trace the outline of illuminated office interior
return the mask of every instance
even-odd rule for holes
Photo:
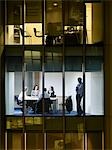
[[[105,102],[105,88],[106,86],[105,81],[106,77],[105,72],[106,61],[105,56],[105,31],[104,2],[100,0],[22,0],[6,0],[2,2],[4,7],[3,28],[3,36],[2,34],[3,40],[1,43],[1,50],[4,49],[1,57],[2,67],[1,65],[2,70],[1,75],[2,79],[1,86],[2,92],[1,113],[2,114],[1,120],[5,124],[0,126],[2,130],[1,132],[3,139],[1,139],[2,143],[2,147],[6,150],[88,150],[105,150],[105,126],[105,117],[106,113]],[[78,114],[77,107],[77,97],[76,99],[77,92],[76,88],[78,84],[78,78],[82,78],[83,88],[83,95],[80,103],[83,113]],[[48,91],[51,86],[54,88],[54,96],[47,98],[45,96],[44,89],[46,88],[48,95]],[[38,85],[39,95],[35,98],[31,93],[34,85]],[[19,97],[22,90],[22,97],[20,100]],[[27,86],[26,94],[24,90]]]

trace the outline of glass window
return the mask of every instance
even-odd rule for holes
[[[76,0],[71,0],[69,1],[65,1],[64,4],[64,42],[65,46],[73,46],[79,44],[83,44],[83,33],[84,17],[84,7],[83,3],[79,2],[76,2]]]
[[[64,143],[63,134],[61,133],[47,133],[46,138],[47,146],[47,150],[56,149],[56,150],[61,149],[59,150],[63,149],[62,150],[64,149]]]
[[[66,133],[65,136],[65,150],[84,150],[84,133]]]
[[[102,140],[102,133],[100,132],[96,132],[98,133],[92,132],[94,133],[87,133],[87,150],[91,150],[89,149],[93,150],[97,149],[95,150],[99,149],[97,150],[102,150],[102,143],[103,145]]]
[[[46,0],[45,7],[45,44],[48,46],[57,45],[61,45],[63,41],[62,34],[63,33],[62,28],[63,30],[62,25],[62,1],[60,0]]]
[[[25,96],[24,97],[24,113],[25,115],[42,114],[43,111],[42,110],[43,105],[42,104],[42,49],[38,49],[38,46],[36,50],[25,50],[24,55],[24,72],[25,70],[24,75],[24,89],[25,87],[27,88],[24,92]]]
[[[42,30],[42,0],[37,1],[33,0],[32,1],[28,0],[25,1],[24,18],[25,16],[24,21],[24,43],[27,44],[31,45],[33,44],[38,45],[42,45],[42,33],[43,35]],[[23,28],[22,30],[21,34],[23,32]]]
[[[23,118],[19,117],[7,117],[6,124],[6,128],[7,130],[16,129],[17,130],[18,129],[22,129],[23,127]]]
[[[103,34],[104,26],[101,25],[104,24],[103,21],[103,3],[87,3],[85,4],[86,6],[86,33],[87,31],[86,39],[86,43],[89,44],[98,44],[98,45],[103,43]]]
[[[21,116],[23,111],[22,110],[22,105],[21,101],[18,100],[18,98],[19,94],[22,89],[22,54],[20,51],[18,54],[18,50],[16,51],[12,54],[11,51],[13,51],[13,50],[12,48],[10,52],[10,49],[8,50],[6,50],[5,63],[5,102],[6,110],[5,108],[6,112],[5,111],[6,115],[17,115]]]
[[[22,44],[22,39],[20,33],[20,29],[22,26],[22,2],[20,1],[7,1],[6,6],[8,6],[4,9],[6,9],[6,14],[8,15],[5,15],[5,44],[8,45],[18,45]]]
[[[62,77],[62,47],[60,46],[56,46],[58,47],[46,47],[45,50],[45,71],[44,76],[45,74],[44,83],[44,87],[45,87],[47,91],[45,92],[47,92],[50,99],[49,115],[62,115],[63,111],[63,97],[62,93],[63,89],[62,86],[63,88]]]
[[[85,67],[86,71],[85,76],[85,109],[86,115],[103,115],[104,113],[104,87],[103,83],[104,79],[103,72],[103,51],[102,47],[93,46],[95,47],[88,46],[86,50],[86,62]]]
[[[5,134],[7,138],[7,145],[4,146],[8,146],[5,148],[8,150],[13,150],[17,149],[22,150],[23,148],[23,133],[22,132],[18,133],[14,132],[10,133],[11,132],[8,132]]]
[[[65,50],[65,113],[67,116],[82,115],[83,115],[84,112],[83,107],[83,74],[82,70],[83,64],[82,51],[82,47],[78,46],[79,47],[66,47]],[[79,82],[79,77],[82,80],[80,81]]]
[[[26,149],[31,150],[32,149],[33,150],[37,149],[38,150],[43,150],[44,149],[44,145],[43,141],[44,137],[42,133],[26,133]]]

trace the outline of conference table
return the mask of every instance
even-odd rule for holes
[[[39,97],[27,96],[26,95],[25,100],[24,98],[26,108],[30,107],[28,106],[32,107],[35,102],[39,103],[37,102],[40,101]],[[53,113],[57,112],[58,104],[58,98],[56,97],[50,97],[51,103],[51,105]]]

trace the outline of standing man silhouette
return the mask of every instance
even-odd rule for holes
[[[83,96],[83,84],[82,79],[80,76],[78,79],[78,83],[76,87],[76,95],[77,109],[77,114],[79,115],[83,114],[83,111],[81,107],[81,100]]]

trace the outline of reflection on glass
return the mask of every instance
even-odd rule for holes
[[[83,25],[84,19],[83,21],[84,17],[83,18],[84,14],[84,10],[83,3],[74,1],[75,0],[70,0],[72,1],[65,1],[64,4],[64,21],[65,19],[64,26],[64,41],[66,46],[73,46],[79,44],[83,44]]]
[[[22,118],[16,117],[17,118],[13,117],[8,118],[10,117],[8,117],[6,123],[6,129],[18,129],[23,128],[23,122]]]
[[[54,150],[52,149],[56,150],[54,149],[59,150],[64,150],[64,145],[63,134],[61,133],[49,133],[46,135],[47,143],[47,150]]]
[[[26,50],[24,54],[25,58],[25,62],[24,60],[26,66],[25,67],[26,70],[29,71],[41,71],[42,69],[42,55],[40,50],[35,51],[33,50]]]
[[[57,1],[53,0],[46,0],[46,10],[45,15],[46,19],[45,32],[45,44],[49,46],[56,45],[61,45],[63,41],[62,40],[62,32],[63,34],[62,29],[62,1],[60,0]]]
[[[88,139],[87,140],[87,144],[88,150],[90,149],[93,150],[102,150],[102,143],[103,145],[102,140],[102,133],[100,132],[96,132],[98,133],[92,132],[94,133],[88,133],[87,135]]]
[[[31,150],[37,150],[35,149],[39,150],[43,150],[44,148],[43,138],[43,134],[41,133],[26,133],[26,149]]]
[[[54,47],[56,48],[50,47],[52,48],[46,48],[45,51],[45,71],[48,72],[62,72],[62,47]]]
[[[7,149],[14,150],[18,150],[16,149],[21,150],[23,149],[23,133],[17,133],[11,132],[13,133],[6,133],[7,135]]]
[[[84,133],[66,133],[65,138],[65,150],[83,150],[84,148]]]
[[[82,44],[83,42],[83,26],[76,25],[72,25],[70,26],[65,26],[64,29],[64,38],[65,46],[73,46],[78,44]]]

